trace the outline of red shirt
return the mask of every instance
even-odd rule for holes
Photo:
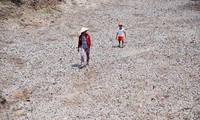
[[[90,48],[92,44],[91,38],[89,34],[86,34],[86,41],[89,47]],[[78,48],[80,48],[82,44],[82,40],[81,39],[82,35],[80,35],[79,38],[78,44]]]

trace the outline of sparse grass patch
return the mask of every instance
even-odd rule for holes
[[[29,98],[31,91],[30,91],[26,88],[21,92],[16,93],[15,92],[14,97],[20,100],[25,100],[29,99]]]
[[[36,9],[46,8],[46,7],[50,6],[54,6],[58,4],[60,4],[58,3],[64,1],[62,0],[1,0],[0,2],[4,3],[7,2],[12,2],[18,4],[19,3],[25,5],[32,6]]]
[[[34,9],[37,9],[46,8],[50,6],[57,6],[55,5],[59,4],[59,2],[63,1],[61,0],[36,0],[38,1],[32,0],[22,0],[22,3],[25,4],[30,5],[34,7]]]
[[[35,0],[21,0],[22,3],[25,4],[31,5],[34,1]]]

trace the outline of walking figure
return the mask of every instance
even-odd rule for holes
[[[123,29],[123,24],[121,23],[118,24],[119,27],[116,35],[116,39],[117,39],[119,43],[118,47],[120,47],[120,43],[122,42],[122,48],[125,46],[124,42],[125,36],[126,38],[126,33],[124,27]]]
[[[89,65],[90,55],[90,48],[92,44],[91,38],[89,34],[87,33],[88,29],[89,28],[82,27],[81,32],[80,30],[81,35],[79,36],[78,45],[78,53],[80,49],[81,51],[81,63],[80,68],[82,68],[86,66],[87,65]]]

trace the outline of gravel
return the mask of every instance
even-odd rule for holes
[[[105,119],[112,120],[137,120],[141,119],[146,120],[179,120],[185,119],[196,120],[200,119],[200,40],[200,18],[199,9],[200,1],[182,0],[95,0],[86,1],[85,0],[74,0],[65,2],[53,9],[49,10],[54,12],[50,14],[48,9],[34,11],[28,10],[24,7],[17,12],[24,14],[16,18],[9,17],[6,19],[0,19],[0,79],[0,96],[6,99],[7,104],[0,104],[0,120],[7,120],[95,120]],[[93,43],[91,50],[91,60],[90,65],[83,69],[79,69],[80,59],[80,53],[77,52],[77,46],[79,31],[83,26],[90,28],[89,32],[91,35]],[[117,48],[118,43],[115,39],[118,22],[123,23],[127,33],[126,44],[125,48]]]

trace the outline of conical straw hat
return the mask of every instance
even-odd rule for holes
[[[80,31],[80,33],[82,33],[86,31],[88,31],[89,28],[83,27],[82,27]]]

